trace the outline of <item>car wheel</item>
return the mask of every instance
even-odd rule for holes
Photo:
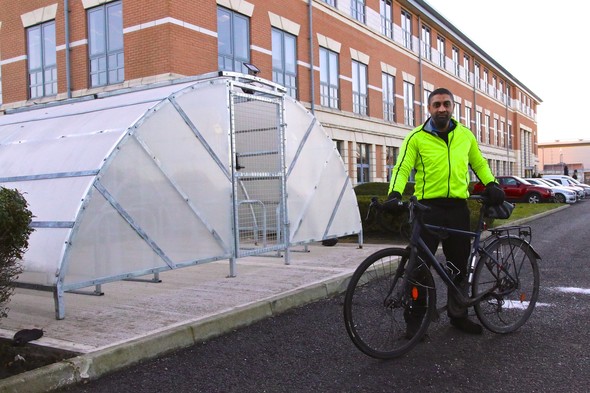
[[[564,195],[562,194],[555,194],[555,196],[556,202],[561,203],[565,203],[566,201],[566,199]]]
[[[532,193],[528,195],[527,199],[528,203],[539,203],[541,200],[541,198],[539,194],[537,193]]]

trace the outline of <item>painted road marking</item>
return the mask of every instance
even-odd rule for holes
[[[569,293],[573,293],[590,295],[590,289],[586,288],[566,287],[556,287],[552,289],[562,292]]]

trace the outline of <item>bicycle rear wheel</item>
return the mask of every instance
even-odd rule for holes
[[[344,302],[344,320],[347,331],[354,344],[364,353],[374,358],[385,359],[395,358],[406,353],[419,342],[427,330],[432,313],[436,306],[434,283],[429,269],[423,264],[419,265],[412,277],[410,285],[406,286],[405,268],[409,257],[409,250],[400,248],[387,248],[379,251],[369,256],[361,263],[352,276],[346,291]],[[412,324],[411,330],[414,334],[408,337],[407,326],[408,322]]]
[[[473,294],[482,293],[494,287],[492,294],[474,306],[477,317],[486,328],[495,333],[510,333],[521,327],[528,319],[533,311],[539,295],[540,276],[536,257],[527,242],[515,237],[505,237],[497,239],[484,249],[488,253],[481,256],[474,273]]]

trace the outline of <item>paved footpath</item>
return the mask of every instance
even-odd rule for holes
[[[89,378],[93,379],[112,371],[177,348],[186,347],[300,305],[332,295],[344,290],[348,278],[363,259],[385,245],[366,244],[361,248],[355,243],[339,243],[333,247],[324,247],[317,243],[309,245],[307,253],[303,247],[294,248],[290,254],[290,264],[286,265],[283,258],[276,255],[241,258],[237,260],[237,277],[229,277],[229,261],[219,261],[160,273],[161,283],[122,281],[102,285],[103,297],[66,293],[65,298],[65,320],[56,320],[52,293],[17,289],[11,299],[8,317],[1,320],[0,337],[11,337],[20,329],[41,328],[46,332],[38,344],[76,352],[82,355],[58,363],[0,380],[0,392],[44,392]]]

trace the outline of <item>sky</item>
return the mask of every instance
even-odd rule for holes
[[[590,77],[587,59],[589,34],[587,29],[589,22],[590,2],[575,0],[562,0],[558,2],[543,0],[496,0],[492,2],[468,0],[424,0],[492,58],[543,101],[537,108],[538,138],[540,142],[563,141],[590,140],[590,123],[582,117],[586,114],[585,98],[590,92]]]

